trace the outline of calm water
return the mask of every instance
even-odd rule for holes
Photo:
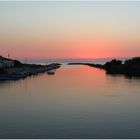
[[[106,75],[104,71],[86,66],[63,66],[56,71],[55,75],[49,76],[45,73],[34,77],[30,77],[24,80],[15,81],[0,83],[0,138],[140,138],[140,79],[128,79],[122,76],[114,76]]]

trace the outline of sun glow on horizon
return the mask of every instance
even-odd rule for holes
[[[0,17],[1,21],[0,28],[0,51],[1,55],[7,55],[9,52],[14,58],[23,59],[26,57],[32,59],[49,59],[78,58],[89,59],[87,58],[131,57],[140,56],[140,14],[139,16],[140,8],[140,2],[85,2],[59,2],[54,2],[49,1],[43,2],[10,2],[0,2]]]

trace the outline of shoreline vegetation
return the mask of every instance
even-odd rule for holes
[[[54,63],[47,65],[30,64],[24,64],[17,60],[14,60],[1,57],[1,61],[0,74],[0,81],[9,80],[16,80],[25,78],[29,76],[36,75],[40,73],[47,72],[57,69],[62,65],[58,63]],[[11,63],[13,63],[13,65],[12,66],[8,65],[10,66],[7,65]],[[3,63],[3,67],[2,65]]]
[[[123,64],[122,60],[118,60],[114,59],[110,61],[105,63],[106,64],[101,64],[85,63],[68,63],[68,65],[87,65],[93,67],[99,68],[105,70],[107,74],[111,74],[114,75],[118,74],[122,74],[128,77],[140,77],[140,57],[135,57],[131,59],[126,60]]]

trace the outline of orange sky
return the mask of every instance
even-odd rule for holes
[[[140,7],[139,2],[72,2],[0,2],[0,17],[1,21],[0,28],[0,51],[1,55],[7,56],[8,53],[10,53],[11,57],[21,59],[26,57],[31,59],[64,58],[94,58],[117,57],[132,57],[140,55],[140,17],[139,13],[140,11]]]

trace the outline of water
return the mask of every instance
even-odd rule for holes
[[[99,69],[93,68],[86,66],[63,66],[56,71],[55,75],[50,76],[45,73],[40,75],[17,81],[1,82],[0,87],[0,138],[140,138],[140,132],[139,134],[140,126],[140,79],[129,79],[123,76],[116,76],[106,75],[105,71]]]

